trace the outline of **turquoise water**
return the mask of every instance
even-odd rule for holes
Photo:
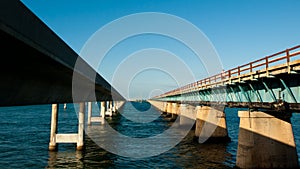
[[[86,148],[84,152],[75,151],[76,144],[59,144],[57,152],[48,152],[48,146],[49,142],[51,105],[38,105],[34,106],[2,107],[0,109],[0,168],[99,168],[221,168],[233,168],[235,164],[238,138],[238,130],[239,120],[237,116],[238,109],[226,109],[227,122],[229,135],[232,141],[228,143],[210,144],[198,144],[194,139],[192,130],[180,143],[170,150],[162,154],[155,156],[136,160],[133,158],[124,157],[113,154],[101,148],[96,144],[87,135],[85,138]],[[151,123],[136,123],[129,120],[120,115],[114,117],[106,119],[111,126],[125,135],[136,137],[149,137],[160,133],[169,128],[173,124],[161,115]],[[68,108],[64,110],[61,104],[59,114],[58,133],[70,133],[77,132],[77,117],[72,104],[68,104]],[[300,114],[293,114],[292,121],[297,147],[298,156],[300,157]],[[130,115],[142,114],[143,112],[135,111],[131,106],[125,105],[123,111]],[[148,106],[147,104],[138,105],[142,109]],[[159,112],[150,112],[159,115]],[[96,111],[92,114],[98,114]]]

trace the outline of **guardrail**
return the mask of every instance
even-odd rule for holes
[[[253,74],[257,72],[259,70],[264,70],[268,73],[268,69],[273,66],[276,65],[281,64],[285,64],[288,68],[287,72],[290,73],[291,69],[290,68],[290,63],[295,57],[296,56],[300,56],[300,45],[296,46],[279,52],[251,62],[226,71],[224,71],[220,73],[215,75],[195,82],[176,89],[155,97],[153,98],[158,98],[190,92],[195,91],[204,86],[208,86],[226,81],[245,75]]]

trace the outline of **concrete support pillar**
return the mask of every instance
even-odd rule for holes
[[[59,105],[57,104],[52,104],[51,122],[50,141],[49,146],[49,150],[52,151],[56,150],[57,146],[56,148],[56,137],[57,129],[58,113],[58,109]]]
[[[178,108],[179,110],[179,104],[177,103],[172,103],[172,112],[171,121],[177,120],[176,119],[178,115],[178,110],[179,112]]]
[[[179,108],[180,116],[180,125],[187,125],[194,124],[195,118],[195,116],[194,107],[190,105],[185,104],[181,104]]]
[[[57,133],[57,129],[58,109],[58,104],[52,104],[52,108],[51,125],[50,137],[49,150],[52,151],[56,150],[57,148],[57,143],[77,143],[77,150],[82,150],[84,145],[84,121],[85,107],[85,103],[80,103],[80,106],[78,116],[78,133],[59,134]]]
[[[85,103],[80,103],[79,111],[78,116],[78,135],[77,146],[77,150],[82,150],[84,145],[84,121],[85,107]]]
[[[110,105],[108,100],[107,102],[106,100],[106,111],[109,110],[110,107],[108,106]]]
[[[253,112],[245,111],[239,111],[238,114],[240,118],[240,125],[238,141],[238,146],[237,155],[236,166],[240,168],[298,168],[298,160],[294,138],[292,128],[290,121],[290,117],[289,113],[260,112],[260,111]]]
[[[172,113],[172,104],[173,103],[169,102],[167,104],[167,113],[169,113],[167,114]]]
[[[116,105],[115,101],[112,101],[112,111],[115,112],[116,112]]]
[[[172,103],[172,114],[178,114],[179,105],[178,107],[179,104],[177,103]]]
[[[88,125],[92,124],[91,123],[92,113],[92,102],[88,102]]]
[[[109,110],[113,111],[112,110],[113,106],[112,104],[112,101],[109,101]]]
[[[195,136],[200,138],[199,139],[199,143],[203,143],[207,141],[218,142],[229,141],[229,139],[227,129],[226,120],[224,110],[224,106],[217,107],[201,106],[197,106],[196,109],[197,114],[196,119]]]
[[[172,103],[171,102],[167,102],[167,108],[166,117],[171,117],[172,115]]]
[[[108,101],[108,107],[106,112],[104,113],[107,115],[111,117],[112,115],[112,101]]]
[[[105,118],[106,107],[106,103],[107,102],[103,101],[101,103],[101,112],[100,113],[102,118]]]
[[[166,113],[167,111],[168,106],[168,102],[164,102],[163,109],[162,113]]]

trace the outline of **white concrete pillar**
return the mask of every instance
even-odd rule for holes
[[[108,101],[108,108],[106,112],[104,113],[107,115],[111,117],[112,115],[112,101]]]
[[[106,101],[106,111],[109,110],[110,106],[109,108],[109,101]]]
[[[115,106],[117,112],[118,110],[120,106],[119,107],[120,103],[119,101],[114,102],[116,103]]]
[[[230,139],[228,136],[228,134],[225,115],[224,110],[224,106],[211,106],[213,107],[207,106],[197,106],[196,109],[197,114],[196,119],[195,136],[199,138],[199,142],[202,143],[208,141],[221,142],[225,141],[229,141]]]
[[[91,123],[92,113],[92,102],[88,102],[88,125],[92,124]]]
[[[298,168],[298,160],[294,138],[289,113],[275,113],[269,112],[267,113],[259,111],[252,112],[248,111],[239,111],[238,114],[240,118],[240,124],[238,142],[237,158],[236,162],[236,166],[240,168]]]
[[[102,101],[101,104],[101,113],[100,113],[102,118],[105,118],[106,106],[106,101]]]
[[[57,104],[52,104],[51,122],[50,141],[49,146],[49,150],[52,151],[56,150],[57,146],[56,145],[56,138],[57,128],[58,112],[59,105]]]
[[[77,150],[82,150],[84,145],[84,121],[85,107],[85,103],[80,103],[79,111],[78,116],[78,135],[77,146]]]

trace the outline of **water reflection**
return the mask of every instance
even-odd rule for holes
[[[52,169],[57,168],[76,168],[76,169],[80,168],[84,168],[83,157],[83,152],[79,151],[67,152],[59,152],[49,151],[49,154],[48,165],[46,168]]]

